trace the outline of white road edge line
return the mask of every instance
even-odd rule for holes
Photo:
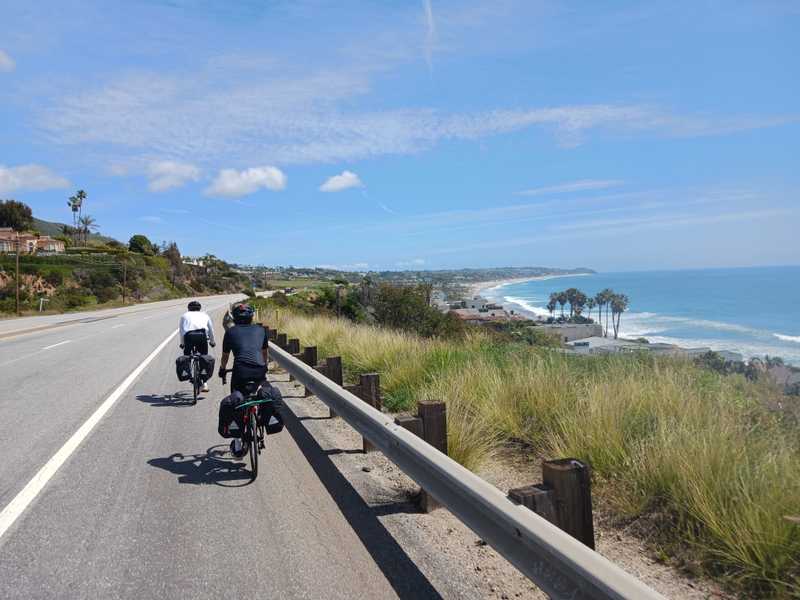
[[[5,533],[30,504],[62,465],[89,434],[95,426],[158,354],[177,334],[179,330],[175,330],[137,367],[126,378],[38,472],[0,513],[0,538]]]
[[[117,324],[113,326],[112,325],[111,329],[114,329],[125,326],[125,324]]]
[[[70,343],[73,340],[66,340],[61,342],[44,347],[42,350],[46,350]]]

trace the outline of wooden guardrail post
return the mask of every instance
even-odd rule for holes
[[[287,346],[287,334],[285,333],[277,333],[276,339],[276,343],[280,348],[285,350]]]
[[[418,416],[408,415],[402,415],[395,418],[395,423],[400,426],[409,431],[418,437],[422,438],[422,421]]]
[[[343,369],[341,356],[333,356],[325,359],[325,369],[324,374],[335,383],[341,387],[343,384]],[[334,410],[329,407],[329,419],[337,416]]]
[[[429,401],[418,402],[418,414],[422,422],[422,437],[429,444],[447,456],[447,431],[446,406],[445,402]],[[420,506],[423,512],[431,512],[441,505],[428,493],[423,489],[420,494]]]
[[[536,484],[509,490],[509,497],[514,501],[522,505],[535,512],[553,524],[557,525],[556,503],[554,491],[546,485],[540,484]]]
[[[267,328],[268,340],[271,341],[276,342],[277,340],[277,333],[278,333],[277,329],[272,329],[268,327]]]
[[[287,340],[286,350],[292,354],[298,356],[300,352],[300,342],[298,338],[292,338]],[[294,375],[289,374],[289,381],[294,381],[295,379]]]
[[[381,410],[380,381],[379,373],[366,373],[359,376],[358,392],[357,395],[368,404],[377,410]],[[365,453],[377,450],[375,446],[365,438],[362,437],[362,448]]]
[[[300,358],[304,363],[313,368],[317,367],[318,352],[316,346],[306,346],[303,350],[302,354]],[[308,397],[312,395],[309,389],[304,386],[304,397]]]
[[[596,548],[595,544],[592,513],[591,490],[591,474],[589,466],[576,459],[566,458],[554,460],[544,461],[542,465],[542,471],[543,483],[554,491],[556,502],[557,526],[592,549]]]

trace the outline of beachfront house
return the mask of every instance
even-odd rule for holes
[[[57,253],[63,253],[65,250],[65,243],[61,240],[55,239],[45,235],[36,235],[24,232],[17,232],[9,227],[2,227],[0,230],[0,252],[5,252],[7,253],[16,252],[18,247],[21,254],[34,254],[38,252]]]
[[[480,296],[476,296],[464,302],[464,309],[476,310],[480,311],[482,310],[486,310],[488,305],[490,304],[488,300]]]
[[[562,343],[567,343],[588,338],[601,337],[603,333],[601,325],[596,323],[578,324],[565,323],[563,324],[545,324],[537,326],[537,330],[542,331],[550,336],[557,337]]]

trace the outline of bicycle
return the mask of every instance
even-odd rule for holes
[[[259,398],[258,393],[262,382],[251,380],[244,383],[241,387],[245,398],[245,402],[235,407],[236,410],[243,410],[241,436],[242,441],[249,443],[249,452],[251,467],[251,479],[255,480],[258,473],[258,457],[265,444],[266,433],[264,425],[259,421],[259,406],[275,402],[272,398]],[[227,384],[227,374],[233,371],[233,369],[220,370],[223,385]]]
[[[197,350],[193,348],[190,355],[190,381],[192,382],[193,390],[193,399],[191,404],[195,405],[203,383],[201,379],[200,370],[200,355]]]

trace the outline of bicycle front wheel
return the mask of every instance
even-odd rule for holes
[[[251,466],[251,479],[255,480],[258,473],[258,427],[257,418],[254,410],[250,412],[249,421],[250,449],[249,447]]]

